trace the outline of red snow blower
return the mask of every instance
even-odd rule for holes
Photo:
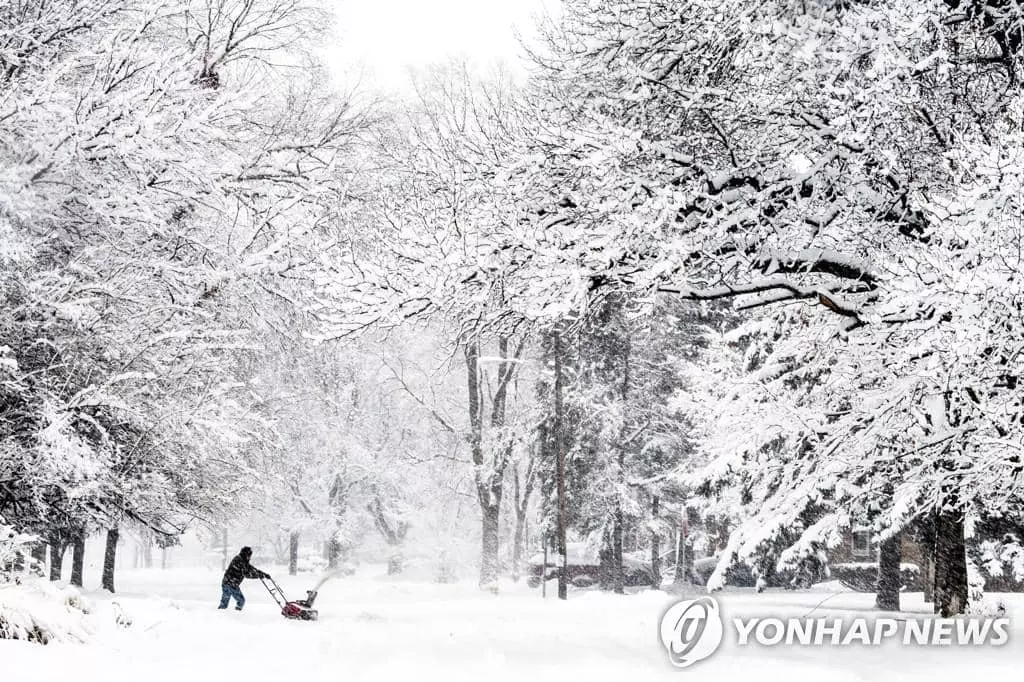
[[[281,588],[272,577],[259,578],[277,604],[282,608],[281,613],[285,618],[312,621],[318,619],[318,611],[312,608],[315,599],[318,591],[306,591],[307,599],[291,601],[287,600]]]

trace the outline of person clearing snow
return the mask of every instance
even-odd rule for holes
[[[236,604],[236,610],[242,610],[246,600],[240,589],[241,582],[246,578],[270,578],[268,574],[252,566],[250,562],[252,551],[251,547],[245,546],[240,551],[231,561],[226,570],[222,579],[222,596],[218,609],[226,609],[230,600],[234,597]]]

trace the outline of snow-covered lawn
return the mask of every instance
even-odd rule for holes
[[[241,680],[248,682],[376,681],[426,679],[588,682],[602,680],[696,679],[733,680],[813,680],[817,682],[913,680],[1014,680],[1024,671],[1024,595],[1006,597],[1014,623],[1013,639],[1005,647],[968,649],[904,648],[895,643],[880,648],[736,647],[727,641],[712,658],[682,672],[670,667],[656,635],[659,616],[674,597],[650,591],[624,596],[577,591],[566,604],[522,586],[507,585],[500,596],[484,595],[468,584],[448,585],[385,580],[365,575],[328,581],[318,600],[321,620],[310,623],[284,620],[259,582],[248,581],[242,586],[249,601],[244,612],[216,611],[220,572],[200,570],[122,572],[116,598],[133,621],[131,628],[100,627],[89,644],[34,644],[0,640],[0,680],[15,682],[135,682]],[[871,614],[872,594],[814,592],[738,593],[720,595],[725,617],[827,615],[854,612]],[[297,598],[316,581],[309,575],[279,580],[290,596]],[[906,595],[905,608],[927,612],[919,595]],[[110,597],[91,592],[86,596],[101,606]]]

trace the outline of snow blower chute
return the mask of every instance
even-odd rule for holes
[[[269,577],[260,579],[277,604],[282,608],[281,613],[286,618],[312,621],[318,619],[318,612],[312,607],[318,591],[306,591],[307,599],[291,601],[287,600],[282,590],[273,578]]]

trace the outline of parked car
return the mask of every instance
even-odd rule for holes
[[[601,582],[602,567],[597,551],[582,542],[567,543],[567,569],[569,582],[577,587],[588,587]],[[645,558],[641,552],[623,553],[624,585],[630,587],[651,586],[654,582],[653,570],[649,558]],[[560,565],[557,553],[549,552],[545,569],[543,553],[538,553],[529,558],[527,584],[534,588],[539,587],[543,580],[557,579]],[[663,556],[662,575],[668,575],[673,568],[667,561],[673,554],[667,551]]]

